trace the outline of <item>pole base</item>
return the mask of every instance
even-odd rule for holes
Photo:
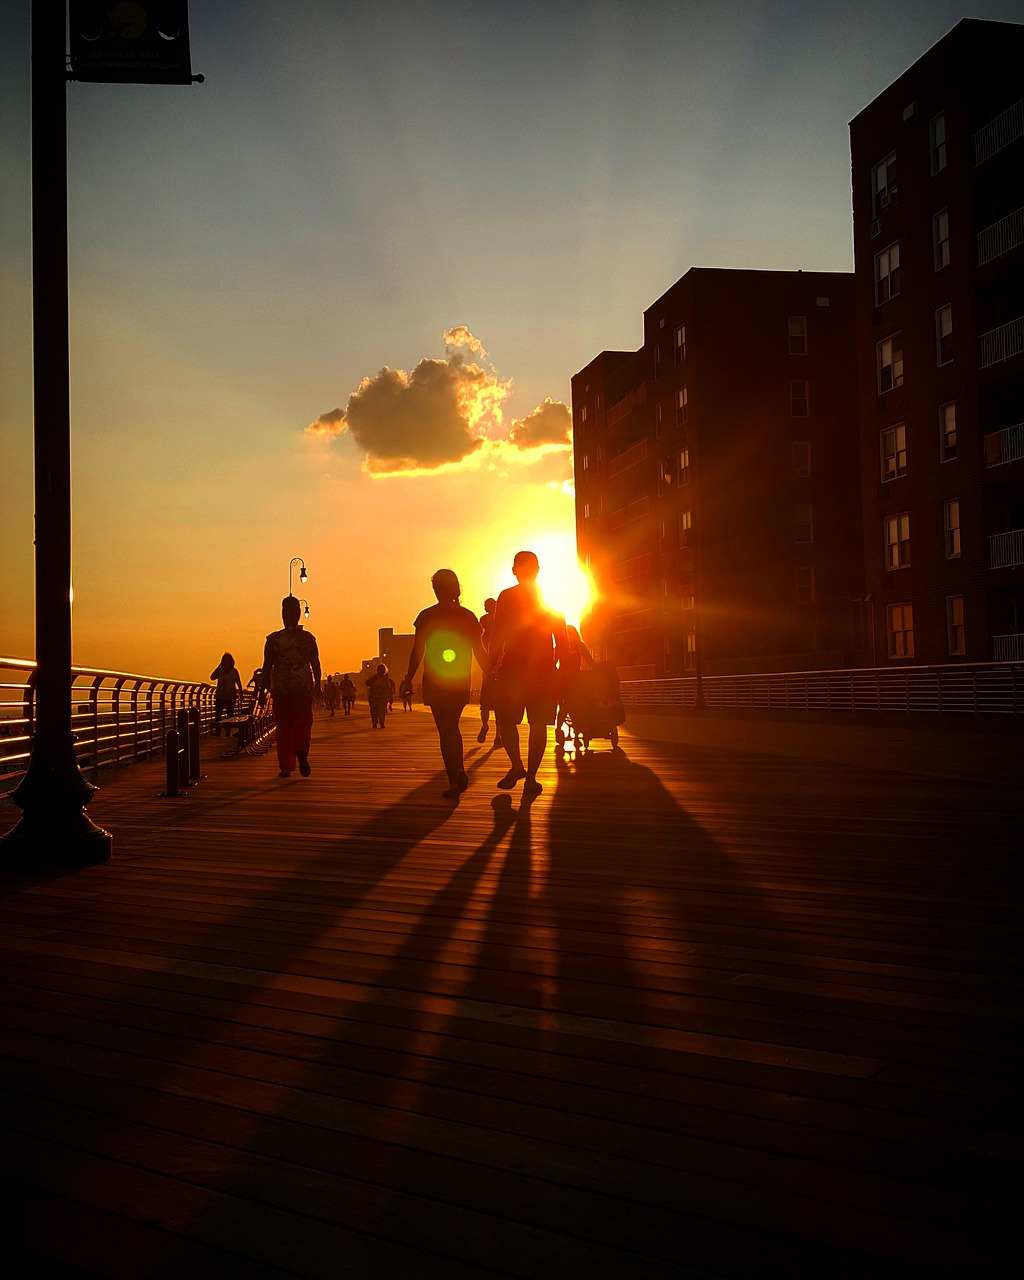
[[[0,838],[0,869],[22,870],[26,871],[68,869],[98,864],[112,859],[113,836],[92,822],[83,811],[72,815],[43,817],[24,814],[13,829]]]

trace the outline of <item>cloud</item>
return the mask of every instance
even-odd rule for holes
[[[443,333],[446,348],[458,348],[442,359],[424,357],[410,372],[385,366],[373,377],[365,377],[344,406],[324,413],[306,427],[307,435],[327,441],[346,432],[364,454],[363,471],[378,475],[421,473],[461,464],[479,463],[486,456],[524,457],[556,449],[568,450],[572,415],[566,405],[548,398],[524,419],[514,421],[510,430],[505,427],[502,408],[512,389],[512,380],[499,377],[493,367],[484,367],[485,349],[465,326],[457,326]],[[479,357],[479,361],[466,357],[467,350]]]
[[[509,441],[520,449],[544,447],[567,447],[571,442],[571,411],[564,403],[547,398],[533,412],[522,419],[514,421],[509,433]]]

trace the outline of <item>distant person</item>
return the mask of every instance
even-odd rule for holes
[[[261,668],[256,667],[246,685],[246,688],[253,688],[254,690],[258,690],[261,671]]]
[[[411,711],[413,704],[413,686],[411,681],[407,676],[400,681],[399,691],[402,701],[403,711]]]
[[[353,708],[356,695],[356,687],[354,683],[351,679],[349,673],[345,673],[340,683],[339,687],[344,714],[348,716]]]
[[[388,710],[389,712],[393,711],[393,703],[397,691],[395,681],[389,676],[389,689]]]
[[[459,604],[461,588],[455,571],[440,568],[430,581],[438,603],[423,610],[415,619],[415,638],[404,683],[410,686],[422,660],[424,666],[423,701],[430,708],[439,734],[440,746],[449,786],[442,794],[445,798],[456,799],[468,786],[469,780],[464,767],[463,741],[459,725],[461,714],[469,700],[474,655],[485,675],[491,666],[482,643],[480,625],[474,614]]]
[[[386,715],[388,708],[392,682],[389,677],[386,665],[382,663],[377,666],[376,671],[365,683],[368,691],[369,706],[373,728],[384,728]]]
[[[283,629],[267,635],[260,681],[261,702],[269,689],[272,695],[276,727],[276,746],[281,778],[289,777],[297,761],[301,776],[308,777],[311,772],[308,757],[313,719],[313,699],[320,687],[321,669],[316,638],[299,624],[301,605],[296,597],[289,595],[282,602]]]
[[[501,592],[497,599],[491,632],[490,657],[496,679],[495,692],[496,721],[511,768],[497,784],[501,789],[512,789],[520,779],[524,779],[524,795],[536,794],[543,790],[536,776],[547,745],[547,727],[554,723],[558,696],[557,662],[566,651],[567,639],[564,619],[546,607],[536,584],[540,564],[535,553],[521,550],[514,558],[512,570],[518,584]],[[520,747],[519,727],[525,712],[529,725],[527,760],[524,768]]]
[[[329,711],[330,716],[334,716],[340,700],[340,691],[337,684],[334,681],[333,676],[329,674],[323,689],[324,699],[324,703]]]
[[[494,680],[493,673],[483,676],[479,706],[481,725],[476,741],[483,743],[488,736],[490,716],[494,709]],[[485,649],[489,651],[491,630],[493,626],[495,602],[495,598],[487,598],[484,603],[485,611],[479,620]],[[497,729],[497,719],[495,719],[496,733],[494,744],[496,748],[502,748],[502,741]]]
[[[237,696],[243,692],[241,681],[233,656],[225,651],[218,665],[211,674],[210,679],[216,682],[216,688],[214,700],[214,734],[219,737],[221,732],[220,725],[222,718],[231,718],[234,714]]]
[[[594,658],[575,627],[571,625],[566,627],[567,639],[566,649],[559,663],[559,701],[556,723],[559,728],[565,724],[567,716],[571,714],[581,695],[581,683],[580,679],[583,663],[592,669],[594,665]]]

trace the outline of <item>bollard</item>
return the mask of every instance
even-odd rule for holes
[[[172,729],[167,731],[165,739],[165,763],[166,789],[164,795],[168,797],[176,797],[180,794],[179,781],[179,736],[176,730]]]
[[[179,748],[177,759],[178,763],[178,778],[179,786],[183,789],[187,789],[190,784],[190,767],[189,750],[190,742],[188,712],[183,708],[178,710],[176,718],[176,723]]]
[[[187,710],[188,734],[188,750],[189,777],[192,782],[202,778],[200,759],[200,714],[198,706]]]

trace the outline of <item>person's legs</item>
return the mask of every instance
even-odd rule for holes
[[[294,749],[300,772],[304,776],[309,776],[311,771],[308,761],[313,720],[313,698],[296,698],[295,724],[294,735]]]
[[[555,719],[555,709],[554,700],[541,695],[533,698],[527,704],[526,712],[529,724],[526,777],[523,794],[541,791],[541,784],[537,783],[536,775],[546,750],[548,727]]]
[[[464,749],[460,726],[460,719],[464,704],[447,704],[431,705],[432,714],[438,730],[441,753],[450,786],[463,790],[469,784],[464,765]]]
[[[496,734],[496,744],[499,736],[510,763],[510,769],[497,784],[501,789],[512,789],[517,781],[526,776],[526,770],[523,764],[520,744],[519,727],[524,711],[524,704],[515,690],[508,690],[504,701],[496,701],[495,706]]]
[[[276,748],[281,776],[288,776],[295,769],[296,709],[297,699],[284,695],[277,695],[274,700],[274,710],[276,729]]]

